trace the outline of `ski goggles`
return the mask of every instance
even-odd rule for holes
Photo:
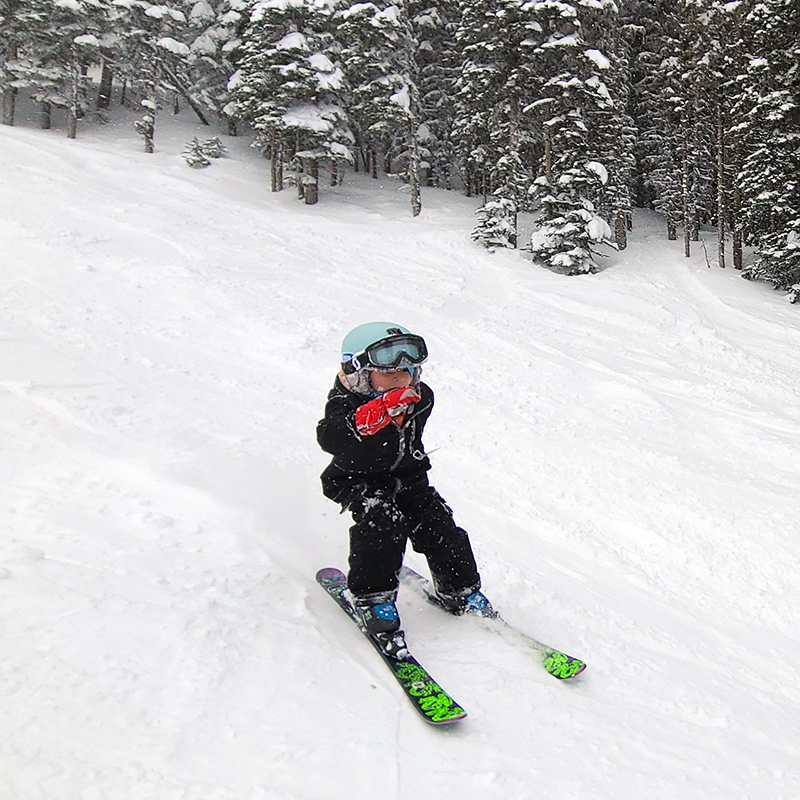
[[[350,362],[354,370],[367,369],[379,371],[390,371],[406,368],[413,368],[421,364],[426,360],[428,355],[426,346],[422,337],[411,334],[402,334],[385,338],[370,345],[363,351],[352,356]]]

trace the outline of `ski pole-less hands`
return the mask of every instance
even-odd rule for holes
[[[375,434],[391,422],[392,418],[405,414],[411,404],[418,402],[422,399],[413,387],[408,387],[393,389],[378,397],[360,406],[356,411],[355,420],[356,428],[361,435],[368,436]]]

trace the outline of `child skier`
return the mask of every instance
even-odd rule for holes
[[[456,615],[470,610],[488,615],[494,612],[480,589],[481,583],[467,532],[455,524],[451,510],[428,481],[427,473],[431,466],[422,443],[422,432],[435,404],[431,388],[420,381],[421,365],[428,357],[424,339],[393,323],[378,322],[361,325],[349,332],[342,343],[341,368],[328,398],[324,418],[318,423],[317,438],[321,448],[334,457],[321,476],[324,495],[351,512],[355,524],[351,527],[348,584],[356,610],[366,631],[383,641],[387,650],[405,647],[396,606],[398,577],[407,541],[427,558],[439,602]]]

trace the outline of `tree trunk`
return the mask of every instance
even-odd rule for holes
[[[237,137],[238,135],[237,121],[232,117],[226,117],[228,135],[232,137]]]
[[[677,226],[676,221],[669,214],[667,217],[667,230],[668,240],[673,241],[677,241]]]
[[[270,172],[271,178],[271,192],[277,192],[283,190],[282,161],[283,156],[282,149],[282,141],[274,131],[271,136],[270,147],[270,152],[271,168]]]
[[[14,125],[15,110],[16,102],[16,96],[17,92],[16,88],[8,88],[3,92],[2,124],[10,126]]]
[[[723,103],[719,98],[717,112],[717,214],[718,236],[718,264],[720,268],[725,268],[725,251],[726,217],[727,213],[726,202],[725,167],[725,119]]]
[[[624,250],[627,246],[627,221],[624,212],[618,210],[615,220],[615,239],[618,250]]]
[[[70,139],[75,139],[77,135],[77,126],[79,111],[78,112],[80,72],[76,67],[73,71],[70,102],[68,110],[67,121],[67,137]]]
[[[144,147],[145,153],[150,154],[154,153],[155,149],[154,144],[155,116],[154,112],[146,115],[143,120],[142,134],[144,138]]]
[[[731,226],[733,234],[733,265],[736,270],[743,270],[743,234],[741,216],[742,192],[739,177],[742,165],[741,146],[737,136],[733,146],[733,161],[736,178],[734,182],[732,197],[732,206],[730,210]]]
[[[684,145],[682,161],[682,201],[685,255],[687,258],[691,256],[691,240],[692,222],[690,218],[689,186],[690,178],[690,164],[688,154],[688,134],[684,131]]]
[[[338,185],[339,181],[339,162],[334,158],[331,163],[330,178],[330,186],[334,187]]]
[[[51,104],[46,101],[41,101],[39,104],[39,128],[45,130],[51,128]]]
[[[552,183],[552,167],[553,163],[552,142],[549,129],[545,131],[544,138],[544,173],[548,183]]]
[[[408,175],[410,190],[410,199],[413,217],[419,216],[422,208],[421,192],[419,170],[420,172],[420,163],[419,144],[416,134],[417,124],[412,115],[409,120],[409,152]]]
[[[378,164],[377,151],[375,145],[370,145],[369,148],[370,164],[371,176],[374,180],[378,178]]]
[[[319,197],[319,165],[318,161],[315,157],[314,159],[305,159],[306,169],[306,174],[304,177],[303,186],[304,201],[306,205],[317,204]]]
[[[154,139],[157,111],[157,101],[156,88],[158,81],[158,74],[152,71],[146,78],[144,82],[145,98],[142,102],[146,112],[141,120],[137,121],[134,125],[144,140],[144,149],[145,153],[151,154],[155,152]]]
[[[108,63],[104,60],[103,65],[96,106],[97,110],[107,110],[110,106],[113,88],[113,72]]]
[[[16,105],[16,100],[17,88],[6,88],[3,93],[2,104],[2,124],[10,126],[14,126],[14,121]],[[15,60],[17,56],[17,43],[12,41],[8,46],[4,57],[6,62]]]
[[[201,123],[206,126],[210,124],[204,114],[200,107],[191,96],[190,91],[176,73],[169,69],[165,69],[166,74],[177,88],[180,94],[191,108]],[[175,114],[179,113],[177,93],[174,99]]]

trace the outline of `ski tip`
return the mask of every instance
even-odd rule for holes
[[[559,680],[565,680],[573,678],[579,675],[586,669],[587,665],[585,662],[558,652],[553,652],[543,661],[543,665],[548,672]]]
[[[346,577],[342,571],[333,567],[326,567],[317,571],[316,576],[316,581],[320,583],[324,583],[345,581]]]
[[[438,727],[445,727],[460,722],[469,716],[466,711],[461,710],[460,713],[456,713],[451,716],[441,719],[433,719],[426,717],[426,721],[433,726]]]

